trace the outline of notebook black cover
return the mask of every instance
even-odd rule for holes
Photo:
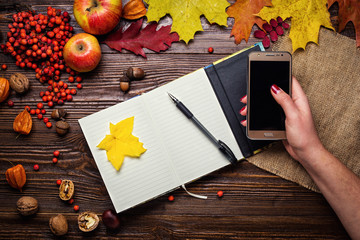
[[[246,128],[242,126],[240,122],[246,118],[238,113],[244,104],[240,102],[240,99],[247,94],[247,66],[248,54],[253,51],[261,51],[260,45],[255,45],[255,46],[244,51],[220,62],[205,67],[205,71],[210,81],[216,95],[219,100],[220,104],[229,124],[235,138],[242,152],[244,157],[250,157],[257,150],[269,145],[272,141],[267,141],[251,140],[246,137]]]

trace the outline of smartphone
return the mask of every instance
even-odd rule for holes
[[[292,58],[290,52],[251,52],[248,57],[248,68],[247,115],[247,126],[246,130],[248,139],[259,140],[271,140],[286,139],[285,126],[285,115],[283,110],[279,104],[274,99],[271,94],[271,86],[275,84],[291,96],[292,63],[291,60]]]

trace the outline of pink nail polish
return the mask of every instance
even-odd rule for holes
[[[239,100],[241,101],[248,95],[244,95],[246,96],[244,96]]]
[[[276,94],[277,94],[281,91],[279,87],[275,84],[274,83],[271,87],[272,92]]]
[[[243,120],[242,119],[241,124],[243,124],[247,121],[245,120]]]
[[[245,106],[239,111],[241,112],[245,110],[246,106]]]

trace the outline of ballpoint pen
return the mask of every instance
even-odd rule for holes
[[[195,125],[215,144],[218,148],[227,158],[230,162],[231,164],[235,165],[237,161],[236,157],[235,156],[231,150],[225,143],[220,140],[218,140],[207,130],[191,112],[184,104],[171,94],[169,92],[168,94],[173,101],[176,105],[176,106],[188,119],[192,120]]]

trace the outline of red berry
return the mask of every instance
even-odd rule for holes
[[[72,99],[73,99],[71,95],[67,95],[66,98],[67,101],[72,101]]]
[[[35,115],[36,113],[35,109],[31,109],[30,112],[31,115]]]
[[[290,27],[288,23],[283,22],[282,25],[284,28],[284,29],[288,29]]]
[[[63,180],[58,180],[56,181],[57,185],[61,185],[62,181]]]
[[[77,92],[76,89],[71,89],[70,93],[73,95],[76,95]]]
[[[47,128],[51,128],[52,127],[52,123],[51,122],[47,122],[46,125]]]
[[[274,28],[278,26],[278,24],[276,20],[275,19],[271,19],[270,21],[270,25]]]
[[[74,199],[70,199],[68,202],[69,204],[73,204],[74,203]]]
[[[272,42],[274,42],[278,40],[278,36],[276,32],[275,31],[271,31],[270,34],[270,38]]]
[[[39,169],[39,165],[37,164],[36,163],[33,167],[35,171],[38,171]]]
[[[78,76],[77,75],[76,80],[77,82],[81,82],[82,81],[82,77]]]
[[[276,29],[275,28],[277,34],[281,36],[284,34],[284,31],[282,27],[281,26],[277,26]]]
[[[208,50],[209,53],[213,53],[214,51],[213,47],[209,47]]]
[[[58,161],[58,160],[55,156],[52,160],[55,165]]]
[[[266,33],[264,31],[260,30],[256,30],[254,33],[254,37],[259,39],[263,39],[266,35]]]
[[[1,70],[6,70],[7,69],[7,65],[5,64],[3,64],[1,68],[3,69]]]
[[[278,17],[276,18],[278,19],[276,19],[279,24],[280,24],[284,21],[283,20],[280,16]]]
[[[8,104],[9,107],[13,107],[14,106],[14,102],[12,100],[8,100],[7,104]]]
[[[38,109],[42,109],[43,107],[43,103],[38,103],[37,106]]]
[[[38,119],[42,119],[43,117],[43,115],[42,114],[38,114],[37,117]]]
[[[264,47],[265,48],[269,48],[270,46],[270,40],[268,36],[264,36],[266,37],[262,40],[262,43]]]
[[[174,202],[174,196],[172,195],[171,194],[168,198],[168,200],[172,202],[173,200]]]
[[[60,155],[60,152],[57,150],[56,149],[53,153],[54,156],[57,157]]]
[[[75,212],[79,211],[79,206],[77,205],[74,206],[74,211],[77,211]]]
[[[76,87],[79,89],[82,89],[82,85],[79,83],[79,85],[78,83]]]
[[[218,190],[217,195],[219,198],[223,197],[223,193],[224,195],[223,191],[219,191]]]
[[[35,112],[36,114],[40,114],[41,112],[41,110],[40,109],[36,109]]]
[[[262,26],[265,31],[269,33],[271,30],[272,32],[272,28],[270,24],[268,23],[264,23]]]
[[[45,123],[49,122],[49,120],[46,116],[44,119],[43,117],[43,122]]]
[[[42,115],[46,114],[46,110],[45,109],[41,109],[41,114],[44,114]]]
[[[48,104],[49,107],[53,107],[54,105],[55,104],[51,101],[49,101]]]

